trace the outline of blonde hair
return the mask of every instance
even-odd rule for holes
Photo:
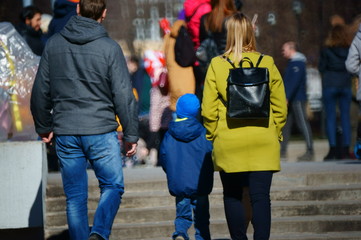
[[[242,58],[242,52],[249,52],[256,51],[256,44],[253,26],[251,22],[248,17],[241,13],[237,12],[231,16],[228,20],[226,25],[227,27],[227,42],[225,51],[224,56],[229,56],[232,52],[234,55],[234,62],[239,62]]]

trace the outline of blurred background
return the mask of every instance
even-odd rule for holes
[[[258,51],[272,56],[281,73],[285,70],[287,60],[282,55],[282,44],[288,41],[296,41],[299,45],[299,51],[306,55],[308,65],[308,84],[309,116],[314,137],[319,138],[325,138],[321,97],[321,80],[317,68],[321,49],[331,28],[331,20],[346,24],[351,31],[356,31],[361,19],[361,1],[356,0],[249,0],[242,0],[242,11],[252,19],[257,14],[256,33]],[[183,7],[183,0],[107,0],[108,15],[103,23],[110,36],[121,45],[126,57],[135,56],[142,60],[145,50],[161,50],[163,42],[163,33],[159,26],[159,20],[166,18],[172,23],[177,19],[179,12]],[[31,5],[38,7],[43,13],[42,19],[49,22],[53,14],[55,0],[1,0],[0,7],[0,22],[9,22],[16,27],[20,22],[19,15],[24,7]],[[292,130],[297,134],[297,129]]]

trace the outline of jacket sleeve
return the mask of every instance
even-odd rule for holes
[[[326,71],[326,67],[328,63],[327,62],[326,50],[324,49],[323,49],[320,54],[320,56],[318,68],[321,74],[322,74]]]
[[[166,173],[166,146],[167,148],[165,141],[166,143],[167,134],[166,132],[166,136],[165,134],[163,141],[161,143],[159,151],[159,161],[160,161],[159,163],[161,166],[164,172]]]
[[[273,120],[275,124],[277,131],[280,142],[281,141],[283,140],[282,134],[282,130],[286,122],[287,116],[287,105],[285,91],[284,86],[281,75],[280,74],[275,64],[274,63],[273,58],[272,60],[271,67],[269,68],[270,74],[270,83],[271,81],[270,90],[270,100],[271,108],[273,115]]]
[[[120,47],[116,44],[112,52],[111,61],[109,65],[109,73],[110,83],[113,100],[115,111],[120,120],[120,122],[123,128],[124,138],[125,142],[131,142],[133,143],[138,141],[138,114],[137,105],[132,89],[130,77],[124,56],[122,51]]]
[[[356,74],[360,74],[361,56],[360,57],[361,47],[361,39],[357,38],[357,36],[356,36],[353,41],[350,47],[349,51],[345,64],[346,65],[346,69],[351,73]],[[359,46],[359,50],[358,48]]]
[[[285,76],[286,94],[286,96],[288,101],[292,101],[296,94],[297,94],[297,90],[300,88],[301,84],[304,84],[305,76],[306,72],[305,71],[305,64],[302,62],[289,62]]]
[[[51,112],[53,107],[52,104],[50,90],[49,67],[48,59],[47,48],[45,48],[42,56],[40,62],[39,66],[34,82],[31,95],[30,106],[35,125],[35,129],[38,134],[48,133],[53,131],[53,121]]]
[[[204,126],[206,129],[206,139],[213,141],[215,131],[217,127],[218,115],[218,93],[216,83],[213,61],[213,58],[207,72],[204,87],[202,105],[202,114],[204,121]]]

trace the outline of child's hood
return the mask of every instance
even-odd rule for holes
[[[201,134],[205,134],[205,130],[204,128],[196,119],[192,118],[189,118],[185,120],[176,121],[172,121],[169,125],[169,130],[168,130],[171,135],[178,140],[185,142],[189,142],[195,139],[201,135]]]

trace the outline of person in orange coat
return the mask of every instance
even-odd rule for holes
[[[164,37],[164,50],[166,61],[166,65],[168,72],[169,89],[170,101],[170,108],[174,113],[176,104],[178,98],[186,93],[195,93],[195,79],[192,67],[182,67],[177,64],[175,60],[175,56],[174,47],[177,35],[179,30],[181,26],[186,26],[186,22],[183,20],[176,20],[171,28],[170,32],[166,33]]]

